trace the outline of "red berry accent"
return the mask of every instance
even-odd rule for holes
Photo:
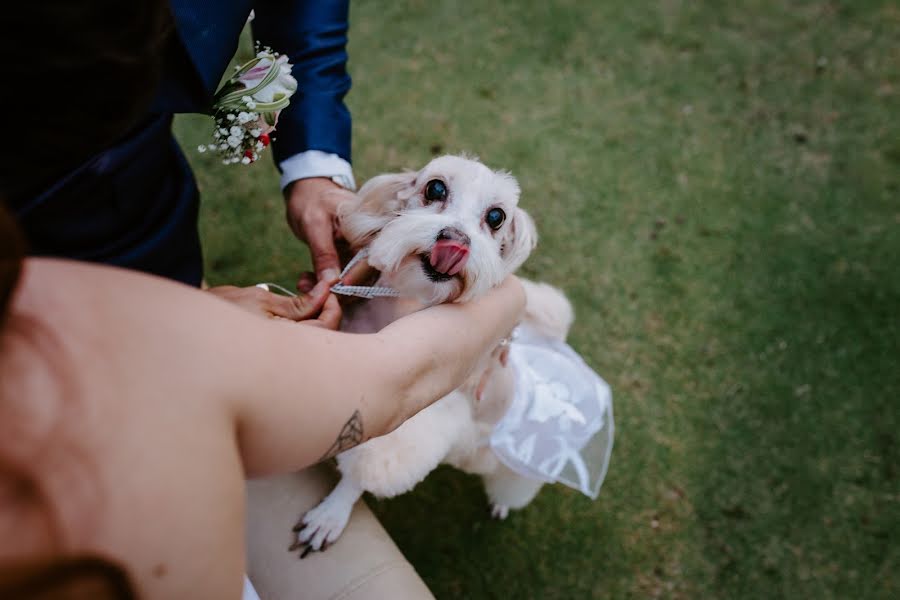
[[[244,156],[251,159],[252,161],[253,157],[253,153],[252,150],[249,150],[249,149],[244,152]]]
[[[266,147],[270,144],[270,138],[268,134],[264,133],[259,136],[259,139],[265,148]]]

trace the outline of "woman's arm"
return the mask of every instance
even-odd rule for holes
[[[350,334],[257,316],[211,294],[158,278],[120,269],[59,260],[28,259],[17,308],[42,321],[73,350],[81,377],[128,389],[123,397],[118,388],[109,390],[110,410],[138,401],[142,411],[181,415],[181,419],[194,420],[197,436],[223,425],[226,435],[235,432],[245,471],[253,475],[297,470],[369,438],[387,433],[419,410],[461,385],[480,357],[490,351],[515,326],[524,310],[524,291],[513,277],[479,300],[462,305],[445,305],[427,309],[399,320],[377,334]]]
[[[518,281],[511,278],[483,298],[461,305],[444,305],[430,308],[400,319],[376,334],[359,335],[293,327],[275,323],[258,342],[266,347],[246,350],[260,359],[247,369],[244,379],[254,387],[238,400],[239,439],[246,469],[253,475],[299,469],[374,437],[388,433],[412,415],[461,385],[479,360],[514,328],[524,309],[524,294]]]

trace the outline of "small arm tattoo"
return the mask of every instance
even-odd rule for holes
[[[321,458],[319,462],[333,457],[340,453],[350,449],[363,442],[363,428],[360,411],[356,410],[348,421],[343,426],[337,438],[330,448]]]

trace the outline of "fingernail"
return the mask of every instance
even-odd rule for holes
[[[340,272],[333,268],[329,268],[322,271],[318,279],[321,281],[331,282],[337,280],[340,276]]]

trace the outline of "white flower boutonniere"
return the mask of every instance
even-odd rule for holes
[[[198,146],[198,152],[218,152],[225,164],[250,164],[258,160],[260,154],[271,142],[271,135],[277,124],[279,114],[288,104],[297,87],[297,82],[291,74],[291,65],[286,57],[274,52],[269,48],[260,48],[254,59],[236,68],[235,74],[216,92],[212,110],[216,125],[213,134],[213,143]]]

